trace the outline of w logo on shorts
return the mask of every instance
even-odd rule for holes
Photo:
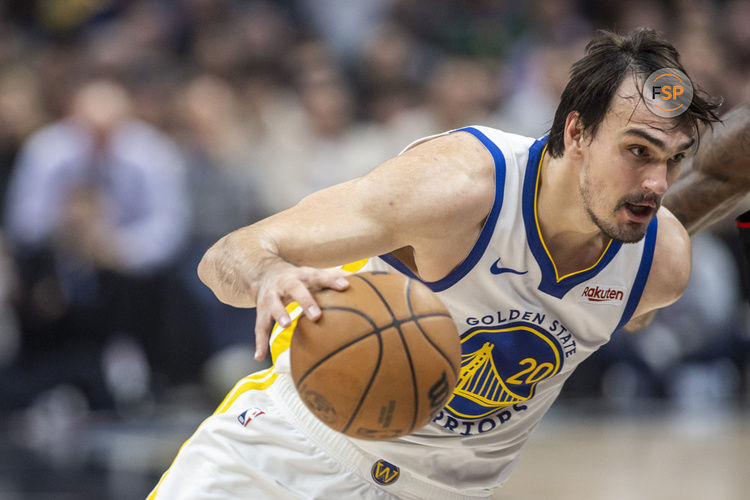
[[[373,480],[377,483],[383,485],[388,485],[393,483],[398,479],[400,472],[400,468],[382,459],[380,459],[372,466],[371,473]]]

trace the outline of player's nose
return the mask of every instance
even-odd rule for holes
[[[642,182],[642,187],[660,196],[664,195],[669,186],[668,169],[666,162],[664,163],[656,164],[646,172]]]

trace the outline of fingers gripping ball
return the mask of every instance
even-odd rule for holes
[[[291,346],[291,372],[301,399],[318,418],[333,429],[355,438],[374,440],[388,440],[407,434],[427,424],[444,405],[455,386],[460,363],[460,344],[457,329],[447,310],[437,296],[421,283],[399,274],[368,272],[349,276],[350,287],[344,292],[325,290],[317,293],[315,297],[322,310],[322,316],[316,323],[302,317],[293,335]]]

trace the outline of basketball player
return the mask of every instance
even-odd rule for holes
[[[670,199],[664,196],[698,141],[698,124],[715,122],[714,105],[697,93],[686,112],[675,118],[661,118],[646,108],[640,91],[646,77],[658,68],[681,68],[675,49],[651,30],[638,30],[623,37],[602,31],[587,47],[587,55],[574,65],[548,137],[536,140],[484,127],[471,127],[420,140],[364,177],[315,193],[288,210],[225,236],[206,253],[198,273],[221,301],[239,307],[257,306],[257,358],[265,356],[269,340],[275,367],[243,379],[183,447],[151,496],[155,498],[486,498],[507,479],[523,445],[578,364],[609,339],[618,327],[642,325],[657,309],[673,303],[682,294],[690,273],[689,228],[692,232],[724,212],[744,195],[750,185],[744,158],[750,153],[750,108],[740,108],[704,136],[690,172]],[[384,270],[417,277],[435,291],[449,308],[461,334],[464,360],[481,351],[491,356],[495,368],[471,373],[463,371],[452,397],[430,425],[396,441],[358,441],[333,432],[315,419],[299,399],[289,376],[288,345],[300,314],[315,320],[321,313],[310,292],[324,288],[346,289],[345,272]],[[491,385],[504,388],[491,394],[482,388]],[[669,199],[674,213],[661,205]]]

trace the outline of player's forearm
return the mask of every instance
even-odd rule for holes
[[[221,238],[206,252],[198,266],[198,275],[202,282],[211,289],[220,301],[236,307],[255,307],[261,273],[274,265],[288,265],[279,256],[274,242],[260,231],[250,226],[235,231]]]
[[[722,123],[715,124],[713,130],[708,130],[701,139],[701,144],[687,172],[670,189],[664,199],[664,204],[692,234],[720,219],[733,210],[750,189],[750,104],[745,104],[730,111],[723,119]]]

